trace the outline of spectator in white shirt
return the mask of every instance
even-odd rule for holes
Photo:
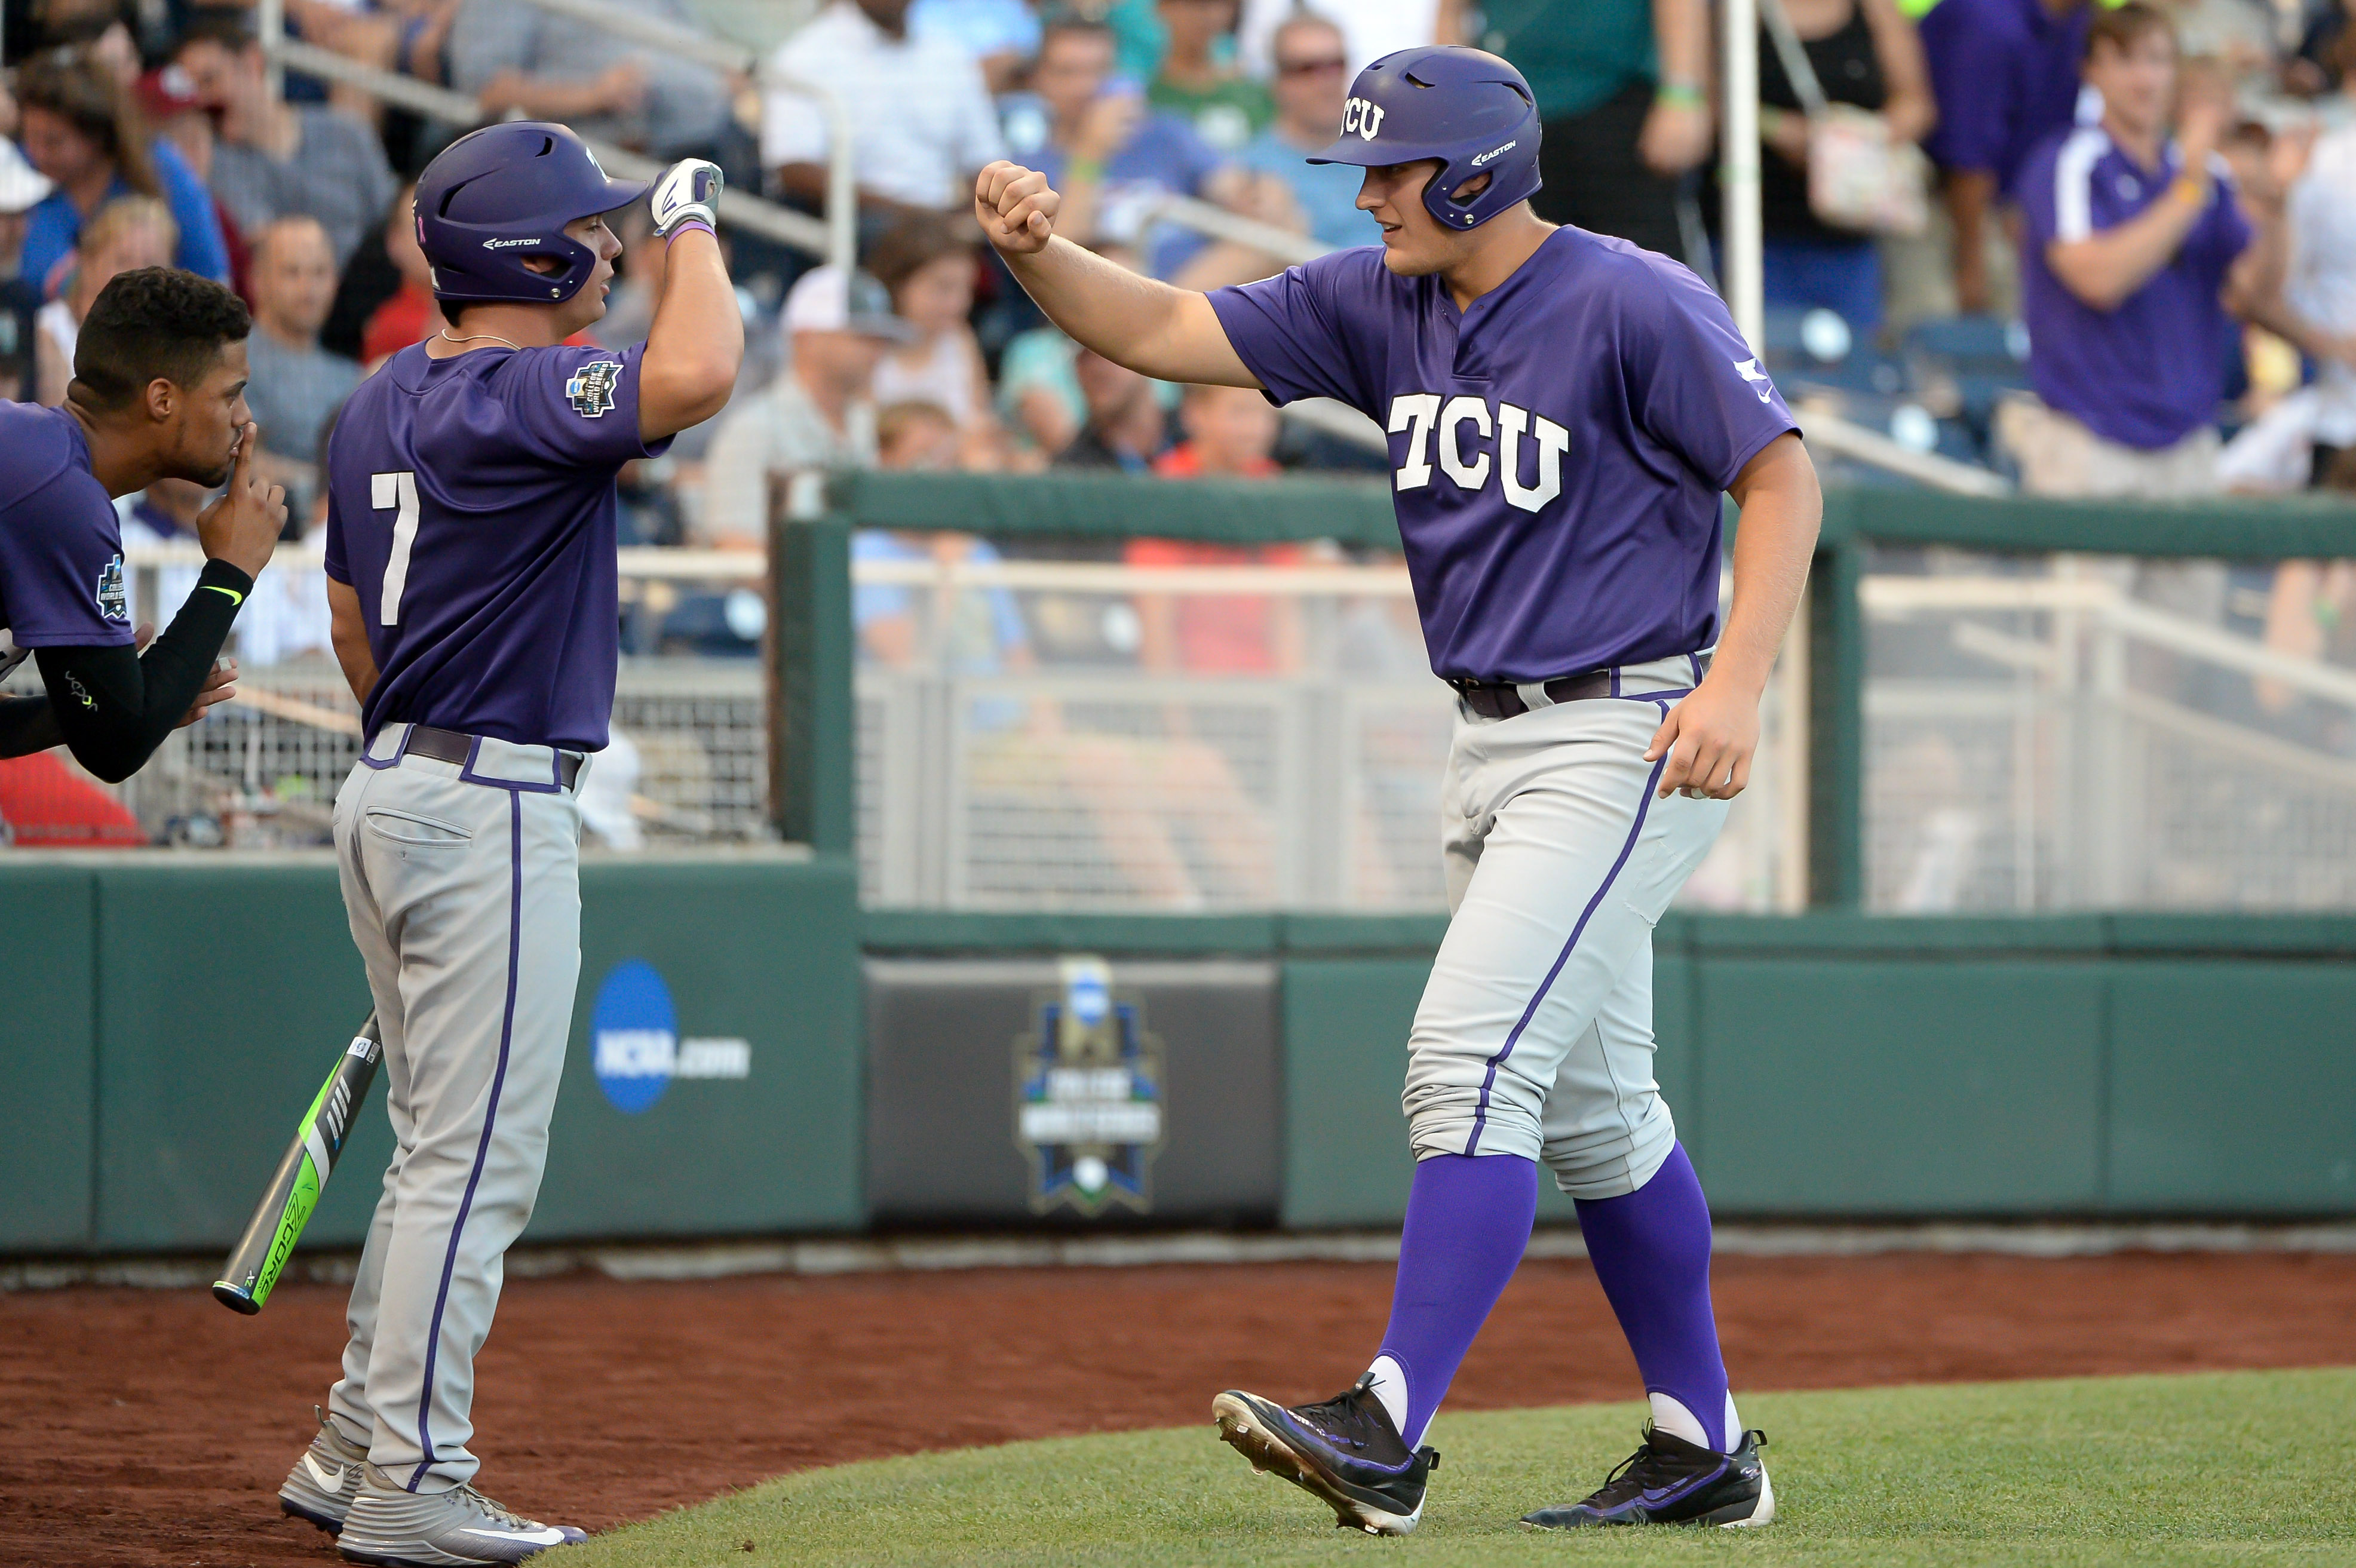
[[[983,165],[1005,155],[998,120],[979,64],[960,44],[936,32],[911,34],[907,27],[908,0],[835,0],[776,51],[772,67],[785,78],[832,89],[842,100],[857,130],[857,176],[862,207],[888,213],[905,208],[962,209],[969,201],[973,177]],[[824,198],[829,138],[826,121],[816,100],[782,89],[771,89],[763,106],[762,162],[782,194],[817,203]]]
[[[896,316],[884,286],[864,272],[847,275],[830,264],[814,269],[798,279],[784,304],[783,325],[791,340],[790,362],[768,387],[750,399],[740,399],[721,418],[709,452],[705,491],[692,542],[711,548],[758,549],[766,542],[771,476],[831,468],[873,466],[877,432],[872,389],[876,365],[888,347],[910,340],[909,325]]]

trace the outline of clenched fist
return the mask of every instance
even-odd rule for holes
[[[685,159],[672,165],[655,182],[650,197],[650,212],[657,233],[668,240],[684,223],[697,221],[716,229],[718,206],[724,183],[723,172],[715,164],[701,159]]]
[[[253,456],[257,443],[257,427],[249,421],[240,433],[232,472],[224,493],[199,514],[195,524],[201,546],[208,558],[221,560],[251,577],[257,577],[271,558],[286,523],[287,512],[283,486],[267,484],[254,470]]]
[[[1044,249],[1054,234],[1055,220],[1063,197],[1049,186],[1046,175],[1001,159],[987,165],[978,175],[975,197],[975,215],[990,242],[1001,252],[1012,256],[1034,255]]]

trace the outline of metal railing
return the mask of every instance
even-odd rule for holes
[[[734,188],[724,191],[718,212],[723,222],[832,262],[856,253],[856,208],[848,142],[837,134],[830,148],[828,217],[823,221]],[[273,64],[343,84],[422,115],[463,127],[489,123],[475,99],[404,75],[385,71],[301,40],[278,37],[266,48]],[[604,166],[621,177],[651,180],[662,174],[664,164],[595,138],[584,138]],[[823,97],[831,122],[843,117],[839,100],[830,92]],[[779,80],[778,86],[806,91]]]

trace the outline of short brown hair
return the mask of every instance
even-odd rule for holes
[[[977,250],[968,233],[972,221],[962,214],[920,210],[906,214],[878,239],[867,258],[866,270],[895,295],[910,278],[930,263],[950,255],[974,256]]]
[[[2129,0],[2108,10],[2096,6],[2086,37],[2083,58],[2091,60],[2098,44],[2107,43],[2115,52],[2124,55],[2144,37],[2155,33],[2166,36],[2173,51],[2181,53],[2176,30],[2168,14],[2145,0]]]
[[[21,68],[14,93],[21,109],[38,109],[59,118],[99,148],[135,193],[152,197],[163,195],[150,155],[151,134],[133,98],[104,66],[84,50],[59,50],[35,58]]]

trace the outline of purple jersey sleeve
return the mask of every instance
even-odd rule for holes
[[[1661,288],[1629,292],[1621,355],[1633,414],[1649,435],[1685,459],[1696,473],[1722,491],[1768,443],[1799,427],[1719,297],[1690,271],[1664,261],[1651,268]]]
[[[1390,313],[1380,289],[1387,276],[1379,247],[1335,251],[1259,282],[1217,289],[1207,296],[1233,348],[1278,405],[1313,396],[1336,399],[1380,420],[1381,366],[1376,362]]]
[[[594,347],[562,347],[517,354],[502,368],[496,385],[511,415],[513,430],[524,450],[554,465],[617,468],[632,459],[657,455],[669,447],[669,437],[648,444],[640,438],[638,414],[640,364],[646,346],[640,342],[617,352]]]
[[[0,620],[18,647],[122,645],[134,641],[117,516],[103,488],[90,472],[77,436],[65,429],[70,419],[54,411],[11,404],[0,447],[15,447],[0,457]]]

